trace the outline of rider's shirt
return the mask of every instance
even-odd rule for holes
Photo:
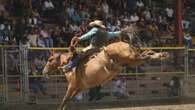
[[[113,38],[118,37],[121,32],[121,31],[112,32],[108,32],[103,30],[96,27],[95,27],[90,30],[90,31],[83,35],[79,38],[81,41],[86,40],[91,40],[91,44],[95,47],[99,48],[105,45],[106,45],[106,44],[108,40]]]

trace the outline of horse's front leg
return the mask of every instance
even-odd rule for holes
[[[70,100],[78,93],[78,90],[75,88],[69,85],[65,96],[64,97],[62,102],[58,110],[66,110],[67,105]]]

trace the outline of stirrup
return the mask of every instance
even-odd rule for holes
[[[69,72],[70,71],[72,70],[69,68],[64,68],[61,70],[65,73]]]

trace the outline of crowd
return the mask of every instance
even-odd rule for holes
[[[175,44],[174,38],[175,40],[175,13],[174,6],[159,7],[155,6],[149,6],[142,0],[117,0],[113,1],[109,0],[99,0],[95,1],[89,0],[30,0],[26,1],[18,0],[2,0],[0,3],[0,44],[13,45],[25,44],[31,47],[64,47],[69,45],[70,41],[73,36],[79,36],[83,34],[89,30],[88,23],[95,19],[103,20],[109,31],[113,31],[120,30],[125,27],[133,23],[139,25],[141,31],[140,34],[140,40],[143,42],[144,46],[160,46],[163,44],[161,36],[171,36],[173,41],[169,44]],[[190,28],[189,22],[188,18],[183,21],[186,29]]]

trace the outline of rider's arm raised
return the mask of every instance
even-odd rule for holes
[[[110,39],[115,38],[115,37],[119,37],[121,33],[121,31],[116,31],[114,32],[107,32],[109,40]]]
[[[83,35],[79,38],[82,42],[82,40],[87,40],[91,38],[98,30],[97,28],[92,28],[90,31]]]

